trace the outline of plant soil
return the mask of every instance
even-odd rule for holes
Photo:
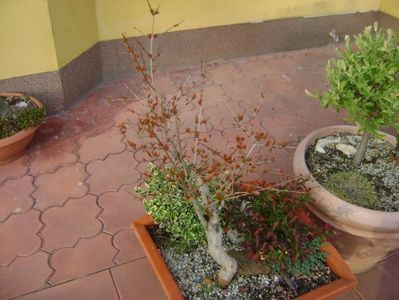
[[[327,151],[324,154],[316,151],[315,147],[317,140],[308,148],[305,158],[309,170],[317,181],[324,186],[332,174],[343,171],[356,171],[368,178],[375,188],[378,200],[371,209],[389,212],[395,212],[399,211],[399,163],[395,151],[394,146],[387,142],[380,139],[372,138],[369,142],[366,152],[359,166],[355,166],[352,162],[353,156],[349,156],[340,151],[335,148],[336,143],[331,143],[323,148]],[[345,134],[338,134],[328,137],[341,139],[341,143],[343,143],[357,147],[360,140],[360,136]]]
[[[189,253],[180,251],[170,245],[167,234],[163,229],[153,225],[149,230],[153,238],[181,291],[185,299],[251,299],[292,299],[316,288],[336,280],[335,274],[326,266],[316,270],[312,276],[303,276],[298,274],[290,275],[290,278],[296,288],[294,290],[289,288],[284,279],[279,276],[273,275],[268,272],[269,268],[264,268],[266,274],[250,275],[245,275],[237,273],[229,285],[226,289],[221,289],[215,284],[217,271],[219,267],[207,252],[207,246],[202,246]],[[234,246],[230,244],[226,244],[228,250],[233,250]]]

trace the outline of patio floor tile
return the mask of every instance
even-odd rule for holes
[[[175,91],[176,89],[175,81],[174,81],[173,77],[167,74],[158,75],[158,76],[155,74],[156,87],[162,95],[163,94],[167,94]]]
[[[367,300],[389,300],[398,299],[399,295],[399,286],[398,282],[399,274],[399,254],[397,254],[379,263],[376,267],[369,271],[358,275],[357,276],[359,280],[359,285],[358,289],[361,294]]]
[[[366,300],[355,291],[351,291],[341,296],[339,296],[335,299],[333,300]]]
[[[271,94],[274,95],[290,95],[295,96],[299,94],[304,93],[304,90],[300,90],[299,88],[294,85],[292,78],[284,74],[276,73],[259,80],[259,86],[262,91],[264,91],[265,95]]]
[[[103,132],[113,126],[113,115],[112,106],[107,98],[102,95],[100,91],[94,89],[84,100],[84,105],[80,103],[72,108],[65,116],[65,124],[64,128],[65,134],[74,137],[79,137],[83,135],[87,136],[91,135],[93,136]]]
[[[290,54],[290,58],[296,63],[300,66],[301,70],[313,70],[320,71],[320,70],[324,71],[329,59],[335,54],[335,49],[332,47],[325,47],[322,49],[318,48],[295,51]]]
[[[142,259],[137,261],[136,261],[113,268],[111,272],[115,281],[121,300],[130,300],[134,299],[147,300],[156,300],[160,299],[164,300],[165,296],[157,279],[147,259]]]
[[[132,184],[138,182],[140,178],[140,174],[133,168],[135,164],[134,157],[132,153],[126,151],[119,154],[110,154],[107,158],[102,161],[93,161],[88,164],[87,170],[90,175],[87,182],[90,186],[90,192],[96,195],[100,195],[102,193],[110,191],[117,191],[123,184]]]
[[[222,64],[220,65],[209,67],[206,71],[208,78],[214,82],[216,84],[220,84],[229,83],[234,81],[238,81],[244,79],[244,76],[240,73],[239,69],[235,68],[234,64]]]
[[[54,207],[47,210],[42,214],[42,221],[45,225],[45,226],[41,233],[44,240],[43,248],[50,250],[67,247],[73,247],[76,242],[81,238],[89,238],[95,236],[102,230],[102,222],[96,218],[101,210],[97,205],[97,200],[95,196],[91,195],[87,195],[79,199],[71,199],[62,207]]]
[[[7,299],[29,293],[33,291],[43,289],[46,285],[46,281],[52,272],[52,270],[48,265],[48,254],[41,252],[39,252],[31,256],[18,258],[9,268],[0,267],[0,299]]]
[[[27,155],[25,155],[20,158],[8,164],[4,165],[0,165],[0,185],[7,179],[16,178],[20,177],[27,173],[28,167],[27,168],[27,163],[29,159]]]
[[[78,160],[77,150],[78,146],[72,138],[67,140],[62,140],[58,141],[56,140],[52,143],[43,147],[38,147],[29,153],[33,157],[30,163],[29,170],[30,174],[36,174],[48,172],[53,172],[61,166],[71,165]]]
[[[268,66],[265,62],[266,61],[260,60],[255,59],[253,60],[246,61],[241,63],[241,62],[236,65],[239,70],[240,70],[241,74],[247,78],[248,79],[258,79],[271,74],[274,73],[274,70]]]
[[[205,87],[203,92],[203,96],[205,107],[206,108],[213,107],[217,105],[221,102],[222,103],[227,100],[226,92],[218,85],[211,85],[206,87]]]
[[[31,210],[22,214],[13,215],[7,219],[4,223],[0,223],[0,239],[1,243],[0,250],[0,266],[7,266],[18,256],[28,256],[33,254],[38,251],[42,243],[41,239],[37,234],[43,226],[39,219],[39,211]]]
[[[268,67],[276,72],[283,74],[286,73],[291,73],[296,72],[299,68],[299,63],[292,58],[292,54],[296,52],[290,52],[288,55],[284,55],[284,53],[278,54],[261,56],[260,59],[266,60],[265,61]]]
[[[104,232],[114,233],[121,230],[130,228],[132,219],[138,217],[144,213],[144,208],[142,203],[137,197],[132,195],[133,193],[133,186],[124,186],[120,191],[116,192],[109,192],[102,194],[99,198],[98,202],[99,206],[103,209],[99,217],[102,221],[104,225]]]
[[[261,96],[262,92],[262,89],[260,89],[258,84],[254,81],[249,79],[243,79],[233,83],[227,83],[222,85],[222,89],[226,92],[226,94],[230,99],[232,101],[237,103],[241,100],[256,104]]]
[[[117,300],[118,298],[117,292],[113,283],[110,272],[107,270],[102,272],[91,275],[51,288],[50,288],[19,298],[21,300],[56,300],[87,300],[91,299],[102,300]]]
[[[120,264],[142,258],[146,256],[142,247],[139,243],[133,231],[129,228],[130,229],[125,229],[120,231],[114,235],[113,242],[114,245],[119,251],[117,255],[114,260],[116,263]]]
[[[97,159],[102,160],[110,153],[119,153],[123,151],[126,146],[122,141],[123,137],[120,132],[119,128],[114,128],[102,134],[90,137],[83,137],[78,141],[82,145],[79,151],[80,161],[84,162],[86,163]]]
[[[34,199],[30,196],[34,189],[33,182],[33,178],[29,176],[25,176],[19,179],[9,180],[3,184],[0,188],[1,201],[0,210],[0,222],[4,222],[11,214],[16,214],[23,213],[30,209],[34,204]]]
[[[36,208],[43,210],[53,206],[62,206],[68,198],[79,198],[85,195],[88,191],[88,187],[84,182],[87,177],[83,164],[77,163],[75,165],[60,168],[54,173],[48,173],[41,175],[35,179],[34,183],[37,187],[37,190],[32,195],[36,201]]]
[[[244,110],[240,105],[239,101],[234,102],[230,100],[228,100],[225,102],[218,103],[218,105],[207,108],[204,109],[204,114],[209,120],[208,124],[210,127],[210,129],[219,129],[228,128],[236,124],[236,118],[238,114],[243,114],[247,119],[250,115],[249,108],[256,108],[256,103],[248,105]]]
[[[53,284],[62,282],[112,267],[114,265],[113,260],[118,251],[111,244],[112,237],[103,233],[91,239],[80,239],[78,243],[72,248],[64,248],[57,251],[53,254],[50,261],[50,265],[55,269],[55,273],[51,277],[49,281]]]

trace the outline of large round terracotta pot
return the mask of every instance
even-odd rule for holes
[[[357,128],[353,126],[331,126],[316,130],[305,137],[298,146],[295,152],[293,164],[294,172],[297,176],[304,176],[307,180],[306,184],[310,191],[313,200],[308,206],[312,213],[325,222],[335,227],[338,231],[336,246],[348,265],[354,273],[359,273],[364,272],[370,269],[386,255],[389,251],[399,248],[399,212],[385,212],[368,209],[351,204],[333,195],[318,183],[309,171],[305,161],[305,154],[308,147],[316,140],[323,137],[337,133],[346,133],[357,134]],[[384,140],[394,145],[396,142],[394,137],[381,132]]]
[[[1,139],[0,140],[0,165],[6,164],[16,159],[24,153],[25,149],[32,139],[36,131],[40,125],[28,128],[17,133],[11,136]],[[0,93],[0,96],[22,96],[22,94],[18,93]],[[39,107],[43,107],[43,105],[40,101],[35,98],[30,96],[31,100]]]

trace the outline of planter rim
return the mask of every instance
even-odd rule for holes
[[[22,139],[36,131],[40,126],[40,123],[39,125],[32,127],[27,128],[16,133],[15,134],[5,138],[1,139],[0,140],[0,147],[8,146],[9,145],[14,143]],[[0,92],[0,96],[21,96],[25,94],[19,93],[6,93]],[[37,99],[35,97],[29,96],[32,101],[39,107],[44,107],[42,103]]]
[[[169,270],[146,227],[152,225],[156,224],[150,215],[145,214],[133,221],[132,227],[150,262],[168,299],[173,300],[182,300],[184,299],[177,284]],[[327,243],[321,247],[322,251],[328,252],[327,263],[333,272],[337,275],[338,279],[330,283],[320,287],[296,298],[298,300],[326,300],[337,296],[356,287],[358,283],[357,278],[355,277],[338,252],[331,244]]]
[[[136,219],[132,222],[132,227],[140,243],[143,248],[150,263],[162,287],[164,292],[169,300],[185,300],[177,284],[169,270],[153,240],[147,229],[147,226],[155,225],[155,223],[151,216],[147,214],[145,214],[140,217]]]
[[[399,233],[399,212],[389,212],[379,211],[361,207],[347,202],[334,195],[318,183],[309,170],[306,164],[305,158],[305,154],[308,148],[316,139],[336,133],[347,133],[358,134],[358,130],[356,126],[341,125],[325,127],[315,130],[308,134],[299,144],[295,152],[293,162],[294,172],[296,176],[302,176],[307,178],[306,186],[311,189],[311,193],[315,201],[310,205],[311,211],[313,206],[320,209],[324,214],[329,215],[328,210],[335,212],[333,217],[344,225],[356,227],[360,230],[371,230],[375,232],[386,233]],[[379,132],[384,140],[394,145],[396,142],[395,138],[387,133]],[[352,212],[352,214],[344,214],[344,212]],[[338,225],[337,227],[343,227]]]

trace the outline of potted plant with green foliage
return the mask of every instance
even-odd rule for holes
[[[313,201],[307,205],[315,215],[340,231],[336,246],[354,273],[363,272],[370,269],[390,251],[399,247],[399,170],[397,144],[394,136],[378,131],[383,127],[391,128],[399,132],[399,35],[392,30],[382,30],[376,22],[373,27],[366,27],[363,33],[356,35],[353,43],[349,37],[345,37],[345,49],[329,61],[327,68],[327,76],[330,88],[322,94],[306,92],[311,96],[320,99],[323,107],[334,106],[337,111],[345,110],[350,120],[356,122],[357,126],[333,126],[319,129],[306,136],[297,147],[294,158],[294,171],[296,175],[305,176],[308,180],[306,184],[310,188]]]
[[[284,148],[264,131],[257,130],[257,115],[263,95],[255,106],[251,116],[235,112],[229,107],[236,133],[233,139],[225,142],[213,137],[209,127],[211,121],[206,114],[201,81],[207,79],[202,70],[198,80],[192,80],[190,73],[176,93],[165,95],[159,91],[154,70],[154,40],[156,36],[153,31],[149,36],[151,46],[147,50],[139,39],[133,46],[124,35],[124,43],[133,60],[137,71],[141,74],[144,90],[141,94],[131,91],[132,96],[141,99],[129,107],[135,122],[120,124],[121,132],[126,133],[132,126],[136,137],[129,140],[129,145],[150,164],[142,186],[137,187],[136,193],[143,198],[147,214],[133,221],[133,227],[169,299],[179,299],[192,297],[234,299],[241,297],[304,297],[308,299],[325,299],[344,292],[356,286],[356,279],[332,246],[327,243],[327,231],[312,220],[303,209],[309,198],[301,183],[294,179],[275,184],[249,179],[256,174],[260,176],[272,172],[266,166],[275,159],[269,155],[271,150]],[[148,3],[154,24],[159,11]],[[191,111],[185,110],[187,106],[195,108]]]
[[[20,156],[24,152],[26,147],[32,139],[36,131],[40,125],[45,115],[45,109],[40,101],[33,97],[17,93],[0,93],[0,165],[5,164],[14,160]]]

